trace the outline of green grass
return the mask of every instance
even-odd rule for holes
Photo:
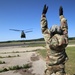
[[[75,44],[75,40],[69,40],[69,44]]]
[[[46,58],[46,50],[44,49],[42,50],[38,50],[37,52],[44,58]]]
[[[29,47],[34,47],[43,46],[44,48],[45,44],[46,43],[39,44],[41,43],[33,43],[29,44]]]
[[[3,72],[9,71],[12,70],[16,70],[23,69],[27,69],[32,67],[32,64],[23,64],[23,66],[15,65],[17,66],[11,66],[7,68],[0,69],[0,73]]]
[[[0,64],[5,64],[5,61],[0,61]]]
[[[20,57],[20,55],[15,55],[13,56],[9,55],[7,56],[0,56],[0,58],[11,58],[16,57]]]
[[[66,50],[67,56],[68,54],[69,59],[66,63],[66,72],[71,75],[75,74],[75,58],[74,60],[75,56],[75,47],[67,47]],[[46,50],[44,49],[42,50],[38,50],[38,53],[44,58],[46,58]]]
[[[75,58],[74,60],[75,56],[75,47],[68,47],[66,51],[69,58],[69,59],[66,64],[66,72],[67,72],[71,75],[75,74]]]

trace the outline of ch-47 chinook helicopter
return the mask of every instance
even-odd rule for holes
[[[31,29],[22,30],[12,29],[8,29],[13,31],[17,31],[21,32],[21,36],[19,37],[24,38],[26,38],[26,34],[25,33],[33,32],[31,30]]]

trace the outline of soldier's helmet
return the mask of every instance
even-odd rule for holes
[[[57,34],[58,34],[62,35],[63,31],[61,30],[60,26],[57,25],[53,25],[50,29],[50,31],[52,35]]]

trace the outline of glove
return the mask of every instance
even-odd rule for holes
[[[59,16],[63,15],[63,10],[62,6],[60,6],[59,11]]]
[[[45,3],[42,13],[42,14],[46,14],[48,9],[48,5],[47,7]]]

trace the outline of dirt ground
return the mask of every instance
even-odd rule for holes
[[[0,64],[0,69],[5,68],[6,68],[17,65],[22,66],[24,64],[31,63],[32,65],[32,67],[27,70],[23,69],[11,71],[3,72],[0,73],[0,75],[43,75],[44,74],[45,66],[46,63],[45,62],[42,58],[40,58],[39,54],[36,53],[36,50],[40,50],[45,48],[43,47],[1,47],[0,50],[0,55],[1,57],[5,57],[5,58],[0,58],[0,61],[5,61],[5,64]],[[17,57],[13,57],[9,58],[8,59],[6,56],[10,56],[8,55],[12,56],[16,56]],[[17,56],[17,54],[19,56],[18,58]]]
[[[36,50],[46,49],[43,47],[21,47],[17,46],[19,47],[15,46],[16,47],[12,46],[14,47],[0,47],[0,57],[4,57],[5,58],[0,58],[0,61],[5,61],[5,64],[0,64],[0,69],[7,68],[9,67],[18,65],[21,66],[24,64],[29,64],[27,63],[32,64],[32,67],[27,70],[27,69],[13,70],[14,71],[1,72],[0,75],[44,75],[44,71],[46,67],[46,63],[45,60],[42,59],[39,54],[36,53]],[[70,48],[70,46],[74,46],[75,48],[75,45],[68,45]],[[9,58],[6,56],[16,56],[14,57],[9,57]]]

